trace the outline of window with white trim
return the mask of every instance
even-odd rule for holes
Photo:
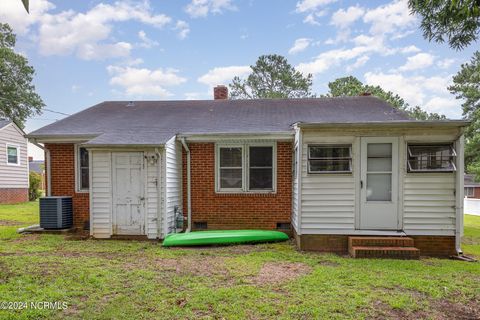
[[[275,190],[275,144],[262,144],[246,143],[244,144],[222,145],[217,145],[217,163],[216,175],[217,177],[217,191],[222,192],[271,192]]]
[[[472,187],[465,187],[464,190],[465,196],[468,198],[473,198],[474,196],[474,188]]]
[[[6,152],[7,154],[7,164],[12,165],[19,165],[20,163],[20,148],[19,146],[11,145],[7,144]]]
[[[352,164],[351,145],[308,145],[308,173],[352,173]]]
[[[89,191],[89,159],[88,150],[83,147],[77,146],[76,158],[77,172],[77,191]]]
[[[409,172],[451,172],[456,171],[455,161],[456,153],[452,144],[409,144],[407,148],[408,150],[408,155],[407,166]]]

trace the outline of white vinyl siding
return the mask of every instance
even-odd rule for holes
[[[20,130],[16,128],[14,124],[10,124],[0,130],[0,188],[28,188],[28,165],[27,146],[27,142]],[[19,151],[18,155],[19,159],[19,164],[7,164],[7,145],[18,147]]]
[[[404,231],[408,234],[423,234],[427,233],[438,234],[443,234],[445,233],[453,235],[455,228],[455,173],[407,173],[404,180],[404,215],[403,219],[404,225]]]
[[[93,151],[90,156],[91,164],[90,163],[91,173],[90,181],[92,186],[90,195],[91,199],[91,232],[94,237],[99,238],[109,238],[112,233],[112,207],[111,158],[111,153],[104,151]]]
[[[356,158],[354,143],[354,137],[318,137],[304,132],[303,141],[301,179],[302,190],[301,201],[301,234],[324,233],[330,231],[349,230],[353,231],[355,228],[355,175],[354,177]],[[308,144],[352,144],[352,161],[354,165],[352,173],[342,174],[337,173],[329,174],[320,174],[308,173]]]
[[[174,137],[168,141],[165,146],[165,157],[166,171],[165,175],[166,195],[166,219],[162,238],[167,234],[175,231],[175,206],[178,206],[178,212],[183,212],[182,207],[182,147],[180,143],[176,141],[175,137]]]
[[[91,174],[90,179],[91,187],[90,191],[91,205],[91,234],[97,238],[107,238],[112,235],[113,225],[113,204],[112,154],[112,150],[108,150],[90,149],[90,170]],[[145,188],[145,203],[146,223],[145,228],[146,234],[149,239],[154,239],[159,237],[159,231],[163,209],[161,203],[162,187],[163,182],[161,176],[162,158],[160,155],[154,162],[144,159],[143,163],[144,167],[144,175],[146,183]],[[154,150],[143,150],[149,159],[158,157]]]

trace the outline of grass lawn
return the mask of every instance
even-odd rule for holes
[[[354,259],[328,254],[304,253],[297,252],[291,243],[188,249],[165,249],[155,242],[97,240],[79,240],[61,235],[15,235],[16,227],[37,223],[37,204],[31,203],[14,206],[0,206],[0,301],[66,302],[69,306],[64,310],[0,310],[0,319],[52,319],[170,319],[189,318],[262,319],[281,318],[308,319],[318,318],[359,319],[363,318],[386,319],[476,319],[480,317],[480,263],[469,263],[444,259],[424,259],[417,261]],[[465,252],[480,256],[480,217],[468,216],[465,220]]]

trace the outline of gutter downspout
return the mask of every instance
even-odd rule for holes
[[[456,251],[458,255],[462,255],[461,242],[463,234],[464,204],[464,137],[463,132],[458,138],[456,144],[457,157],[456,166],[457,166],[455,186],[456,194],[456,213],[455,238],[455,243]]]
[[[48,149],[36,142],[36,140],[29,140],[29,142],[43,150],[44,150],[46,158],[46,162],[47,166],[46,165],[47,177],[47,192],[46,196],[51,196],[51,159],[50,152]]]
[[[160,177],[163,177],[162,173],[163,165],[162,155],[161,154],[159,148],[155,148],[155,153],[157,156],[157,175],[156,180],[157,194],[158,200],[157,198],[157,203],[160,204],[163,197],[162,193],[163,179]],[[168,230],[169,229],[164,226],[165,221],[163,212],[162,207],[161,205],[157,205],[157,223],[159,218],[160,219],[160,223],[157,227],[158,237],[160,237],[163,233],[168,234]]]
[[[191,155],[190,150],[188,146],[184,137],[181,137],[181,142],[187,154],[187,227],[186,232],[190,232],[191,230]]]

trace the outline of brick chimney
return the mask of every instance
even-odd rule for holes
[[[221,100],[228,99],[228,89],[226,86],[222,85],[216,85],[218,86],[214,87],[214,100]]]
[[[29,162],[32,162],[33,161],[33,157],[31,156],[29,156],[28,159]]]

